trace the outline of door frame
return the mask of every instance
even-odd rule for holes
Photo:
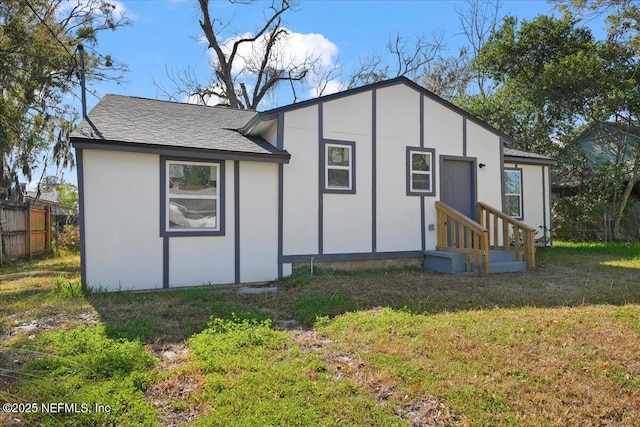
[[[440,168],[439,179],[440,183],[439,188],[439,195],[438,199],[442,201],[443,187],[443,179],[444,163],[446,160],[466,162],[471,165],[471,194],[472,210],[473,214],[471,220],[478,221],[477,214],[478,190],[478,176],[477,172],[478,164],[476,157],[445,155],[439,155],[439,170]]]

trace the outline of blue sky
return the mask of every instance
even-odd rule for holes
[[[467,3],[463,1],[443,0],[382,1],[362,0],[301,0],[298,9],[284,14],[284,25],[296,38],[298,48],[305,47],[321,53],[329,65],[339,61],[342,65],[342,75],[335,80],[337,85],[349,75],[367,55],[384,52],[386,43],[398,33],[409,40],[421,35],[428,38],[433,34],[442,34],[451,54],[455,54],[458,46],[466,41],[461,34],[457,10],[464,9]],[[202,32],[198,23],[199,13],[197,0],[112,0],[120,11],[131,19],[132,25],[100,36],[98,49],[102,54],[110,54],[117,60],[126,64],[130,70],[121,82],[93,84],[89,86],[93,94],[87,94],[88,111],[94,107],[100,98],[108,93],[130,95],[151,98],[168,99],[159,86],[169,91],[173,89],[166,70],[179,71],[190,67],[204,81],[211,75],[210,56],[201,40]],[[236,10],[225,0],[212,0],[214,14],[219,14],[229,22],[224,38],[254,30],[263,22],[263,8],[270,3],[259,0],[252,6]],[[552,5],[543,0],[504,0],[501,10],[501,16],[514,15],[522,19],[531,19],[540,14],[552,14]],[[287,92],[267,100],[262,107],[266,109],[291,102]],[[76,183],[75,171],[64,171],[64,180]],[[310,90],[300,94],[302,98],[311,97],[314,92]],[[55,169],[50,168],[45,175],[56,174]],[[33,179],[39,179],[41,172],[36,171]]]
[[[315,40],[301,39],[308,41],[307,45],[319,42],[324,43],[313,50],[322,51],[332,62],[341,61],[343,80],[368,54],[383,53],[387,41],[398,33],[409,39],[422,35],[428,38],[433,34],[442,34],[451,54],[455,54],[457,48],[463,41],[456,11],[465,8],[465,1],[441,0],[386,1],[357,0],[353,1],[325,0],[302,0],[297,10],[284,14],[284,26],[296,35],[316,35]],[[91,86],[99,97],[107,93],[114,93],[165,99],[166,95],[157,86],[172,89],[166,70],[193,69],[204,81],[212,74],[208,64],[210,57],[205,44],[198,40],[203,36],[198,23],[198,6],[196,0],[119,0],[119,6],[132,20],[132,26],[104,35],[100,41],[100,50],[127,64],[130,70],[120,84],[102,84]],[[225,35],[228,39],[237,34],[255,29],[263,22],[262,7],[269,3],[260,0],[254,6],[233,10],[225,0],[215,0],[212,7],[230,23]],[[515,1],[505,1],[501,11],[502,15],[511,14],[529,20],[539,14],[551,13],[553,7],[544,0]],[[269,100],[264,108],[289,102],[288,98]],[[88,100],[89,109],[97,103],[98,99],[90,94]],[[333,44],[333,50],[327,49],[327,43]]]

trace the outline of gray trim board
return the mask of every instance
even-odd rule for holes
[[[504,141],[501,137],[499,141],[500,151],[500,179],[501,185],[500,189],[501,193],[501,211],[504,213],[506,209],[505,190],[504,192],[505,187],[504,176],[505,165],[504,150]]]
[[[467,157],[467,121],[466,117],[463,117],[462,126],[462,139],[463,157]]]
[[[420,211],[421,219],[421,247],[422,251],[426,251],[426,216],[425,201],[425,197],[420,197],[420,203],[421,213]]]
[[[318,103],[318,144],[319,168],[318,207],[318,253],[323,254],[323,213],[324,183],[325,179],[324,172],[325,174],[324,161],[323,124],[323,103]]]
[[[162,236],[163,252],[163,260],[162,283],[162,287],[166,289],[170,287],[169,279],[170,275],[170,244],[169,240],[170,240],[168,236]]]
[[[435,156],[436,154],[435,149],[431,148],[425,148],[406,146],[406,196],[436,196],[436,179]],[[413,152],[420,153],[431,153],[431,191],[421,191],[411,190],[411,183],[412,161],[411,156]]]
[[[226,179],[225,174],[225,160],[218,161],[210,160],[207,163],[218,163],[220,170],[220,180],[218,183],[218,190],[219,210],[218,215],[219,229],[210,231],[206,230],[191,230],[187,229],[175,230],[167,230],[165,226],[167,219],[166,193],[167,189],[166,164],[169,161],[198,162],[203,160],[184,157],[176,157],[160,156],[160,218],[159,233],[161,237],[167,236],[172,237],[212,236],[221,236],[225,235],[225,183]]]
[[[547,220],[546,191],[545,166],[542,166],[542,174],[541,172],[542,178],[542,192],[543,214],[543,238],[546,238],[547,228]]]
[[[372,91],[372,139],[371,143],[372,157],[372,179],[371,183],[372,191],[371,201],[372,205],[372,211],[371,215],[372,225],[371,239],[372,243],[372,252],[377,253],[377,175],[377,93],[375,87]]]
[[[420,199],[420,207],[421,229],[421,248],[424,252],[426,249],[426,219],[425,198],[423,195]],[[424,95],[420,94],[419,111],[419,121],[420,133],[419,137],[420,148],[425,148],[424,133]],[[432,165],[433,167],[435,153],[432,156]],[[435,194],[435,184],[434,186],[434,196]],[[436,182],[432,180],[432,184]],[[409,188],[407,185],[407,192]],[[434,172],[432,169],[432,175]]]
[[[549,206],[547,210],[547,212],[545,212],[545,218],[548,213],[549,217],[549,245],[550,247],[553,243],[553,234],[551,230],[553,230],[554,226],[553,221],[553,216],[551,212],[552,207],[551,194],[551,188],[549,188]],[[549,184],[549,186],[551,186],[550,167],[547,167],[547,181]]]
[[[87,277],[86,272],[87,268],[86,261],[86,234],[85,211],[84,177],[83,153],[81,148],[75,147],[76,157],[77,178],[78,190],[78,201],[79,211],[78,222],[80,238],[79,247],[80,245],[80,256],[81,284],[82,288],[86,290],[87,288]]]
[[[159,155],[169,157],[188,157],[193,159],[210,160],[234,160],[268,162],[283,163],[288,163],[290,158],[290,154],[285,155],[275,154],[265,155],[253,153],[247,153],[216,150],[207,150],[192,148],[150,146],[138,144],[74,138],[71,144],[78,149],[93,149]]]
[[[322,192],[332,194],[356,194],[356,145],[355,141],[351,141],[327,139],[323,139],[321,142],[322,147],[322,155],[323,157],[322,164],[324,168],[323,173]],[[351,188],[343,190],[339,189],[331,189],[326,187],[327,171],[328,166],[327,163],[327,145],[341,145],[350,147],[351,157]]]
[[[280,164],[278,166],[278,243],[277,252],[278,260],[277,269],[278,279],[281,279],[283,276],[283,267],[282,263],[283,247],[283,231],[284,223],[283,216],[284,202],[283,198],[284,188],[284,165]]]
[[[420,148],[424,148],[424,114],[424,96],[420,94],[419,113],[419,138]]]
[[[547,165],[549,166],[557,164],[555,160],[540,159],[534,158],[519,157],[511,156],[503,156],[503,162],[508,162],[524,164],[539,165]]]
[[[284,166],[281,162],[278,166],[278,230],[277,255],[278,259],[277,264],[277,275],[278,279],[283,278],[283,267],[281,259],[282,258],[284,243],[283,237],[284,227],[284,220],[283,216],[284,208]],[[285,116],[284,112],[278,115],[278,120],[277,127],[278,125],[277,139],[276,143],[279,149],[284,150],[284,136]]]
[[[276,145],[279,150],[283,150],[284,140],[284,132],[285,114],[281,112],[278,116],[277,128]]]
[[[291,263],[308,262],[313,257],[314,261],[320,262],[325,261],[347,261],[370,260],[390,259],[407,258],[422,257],[425,255],[423,250],[418,250],[414,251],[381,252],[371,253],[350,253],[328,254],[311,254],[285,255],[281,257],[281,262]]]
[[[235,283],[240,283],[241,264],[240,257],[240,161],[234,161],[234,248],[235,258],[234,273]]]

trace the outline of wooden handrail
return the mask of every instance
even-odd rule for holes
[[[488,247],[492,249],[497,249],[510,250],[514,252],[516,260],[523,260],[527,262],[529,270],[536,268],[535,255],[535,239],[536,229],[482,202],[478,202],[478,217],[480,225],[490,228],[492,231]]]
[[[435,201],[437,216],[437,240],[436,250],[459,252],[466,254],[467,271],[470,272],[473,266],[479,272],[481,267],[484,274],[488,274],[489,262],[489,230],[441,201]]]

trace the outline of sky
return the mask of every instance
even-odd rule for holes
[[[336,91],[343,87],[348,75],[353,72],[367,55],[384,53],[387,42],[398,34],[411,41],[422,35],[428,39],[434,35],[441,35],[452,56],[465,41],[461,31],[457,11],[465,9],[466,1],[442,0],[349,0],[300,0],[297,9],[283,14],[283,24],[291,33],[287,54],[294,58],[309,51],[319,55],[327,68],[340,62],[342,73],[332,83],[329,89]],[[174,87],[168,74],[190,68],[203,82],[213,74],[209,65],[212,58],[203,39],[203,34],[198,22],[199,16],[197,0],[111,0],[117,7],[117,11],[131,19],[131,25],[112,32],[100,34],[98,49],[102,54],[111,54],[114,59],[127,65],[129,70],[120,81],[90,84],[87,96],[87,107],[89,112],[105,94],[109,93],[161,99],[169,99],[167,93],[174,93]],[[221,17],[228,23],[223,34],[223,40],[231,40],[241,34],[254,31],[264,22],[263,8],[270,2],[259,0],[251,6],[233,7],[225,0],[211,0],[212,14]],[[552,5],[543,0],[503,0],[500,16],[512,15],[529,20],[538,15],[554,13]],[[261,110],[291,103],[290,91],[282,91],[262,103]],[[312,97],[315,93],[312,84],[298,94],[299,100]],[[64,171],[64,181],[76,183],[75,171]],[[45,175],[56,174],[55,169],[50,168]],[[34,177],[40,177],[41,171],[36,171]],[[80,112],[80,101],[73,101],[77,105]],[[33,188],[36,183],[31,181],[29,188]],[[187,101],[185,97],[177,97],[181,101]]]
[[[296,46],[298,56],[306,49],[320,55],[328,66],[339,62],[342,66],[342,81],[346,78],[368,54],[384,53],[386,43],[398,33],[409,40],[422,36],[429,38],[435,34],[442,36],[452,55],[463,41],[456,10],[464,9],[466,2],[450,0],[375,1],[369,0],[300,0],[297,10],[285,12],[283,25],[293,34],[291,44]],[[167,99],[166,92],[173,93],[173,87],[167,72],[179,72],[187,68],[193,70],[204,82],[211,76],[210,55],[202,38],[203,34],[198,22],[199,14],[197,0],[118,0],[118,7],[132,20],[132,25],[102,36],[98,50],[111,54],[116,60],[126,63],[130,70],[120,84],[102,84],[91,87],[98,97],[112,93]],[[264,22],[262,9],[269,2],[258,0],[255,5],[232,8],[225,0],[212,0],[212,15],[222,16],[228,24],[223,39],[231,39],[236,35],[254,31]],[[506,0],[501,10],[502,15],[513,15],[526,19],[552,11],[552,6],[543,0]],[[269,100],[261,106],[266,109],[290,102],[290,98],[283,95]],[[97,96],[89,95],[88,108],[92,108],[98,101]],[[306,98],[314,95],[312,88],[307,92],[299,93],[300,97]]]

